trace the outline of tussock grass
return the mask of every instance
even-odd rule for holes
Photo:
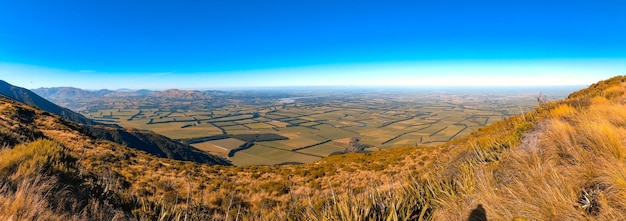
[[[21,181],[15,186],[9,183],[4,183],[0,188],[0,220],[51,220],[64,218],[64,217],[51,211],[49,203],[45,196],[48,189],[54,185],[54,181],[48,180],[40,176],[36,176],[31,179],[25,179]]]
[[[75,158],[71,156],[68,149],[53,141],[43,139],[27,144],[22,144],[10,149],[3,149],[0,153],[0,220],[112,220],[124,218],[125,214],[106,203],[84,195],[87,190],[96,191],[91,194],[96,194],[98,187],[94,186],[89,187],[88,183],[80,178]]]
[[[495,123],[472,134],[435,147],[399,147],[368,153],[331,156],[313,164],[303,165],[228,167],[204,165],[158,158],[108,142],[95,140],[72,130],[55,117],[33,115],[26,119],[41,127],[16,127],[11,118],[0,118],[0,135],[12,140],[4,144],[22,143],[0,148],[0,219],[5,220],[219,220],[466,220],[470,218],[487,218],[491,220],[626,220],[626,100],[624,96],[626,77],[615,77],[575,93],[565,100],[541,104],[536,110]],[[35,140],[43,135],[51,140]]]
[[[608,87],[608,93],[589,93],[598,97],[577,99],[589,99],[589,104],[576,107],[570,105],[579,101],[573,100],[549,104],[552,108],[545,110],[536,121],[534,131],[536,138],[524,137],[522,143],[530,139],[538,139],[530,145],[513,146],[499,154],[494,150],[474,148],[478,161],[465,171],[460,171],[461,176],[457,180],[469,179],[474,180],[466,183],[457,182],[462,188],[457,188],[456,194],[444,200],[439,200],[432,218],[436,220],[453,220],[466,219],[471,210],[481,203],[489,219],[502,220],[511,220],[518,218],[533,220],[623,220],[626,216],[624,178],[626,171],[626,108],[617,94],[621,96],[624,86],[619,84]],[[472,193],[457,189],[475,189]]]

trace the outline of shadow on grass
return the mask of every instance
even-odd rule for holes
[[[472,210],[469,216],[468,221],[487,221],[486,211],[485,210],[481,204],[479,204],[476,208]]]

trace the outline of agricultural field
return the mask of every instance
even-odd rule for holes
[[[227,158],[238,165],[301,163],[310,163],[332,154],[340,153],[348,147],[352,138],[359,138],[359,143],[372,150],[402,145],[436,145],[471,133],[479,128],[531,109],[538,104],[536,98],[540,91],[549,91],[552,99],[558,99],[567,95],[572,90],[560,89],[517,88],[513,90],[502,88],[478,89],[458,89],[406,89],[314,90],[288,93],[284,92],[273,94],[267,91],[259,95],[247,97],[242,92],[230,97],[210,96],[209,101],[216,101],[215,106],[206,100],[197,101],[174,97],[142,99],[134,97],[125,102],[110,98],[79,112],[92,119],[100,122],[155,131],[170,138],[184,141],[201,150]],[[110,108],[97,109],[97,105]],[[279,136],[271,138],[268,134]]]

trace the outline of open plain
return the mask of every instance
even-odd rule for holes
[[[112,123],[127,127],[149,130],[183,142],[213,154],[226,157],[236,165],[257,165],[313,162],[329,155],[343,153],[349,145],[352,138],[358,138],[365,151],[373,151],[401,145],[421,146],[442,144],[454,138],[470,134],[479,128],[532,109],[538,104],[537,98],[541,93],[551,99],[560,99],[572,91],[574,87],[452,88],[299,88],[288,90],[234,91],[229,92],[213,91],[190,91],[170,90],[163,92],[153,92],[152,96],[126,95],[101,97],[81,100],[80,104],[72,107],[91,119],[104,123]]]

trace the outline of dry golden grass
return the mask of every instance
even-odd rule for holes
[[[74,159],[67,150],[57,143],[49,140],[37,140],[27,145],[19,145],[11,149],[5,149],[0,152],[0,199],[0,220],[114,220],[126,218],[123,212],[115,209],[112,205],[98,200],[97,192],[90,196],[84,196],[80,194],[88,190],[96,190],[99,186],[88,183],[81,179]]]
[[[3,103],[0,107],[0,132],[14,142],[25,144],[0,151],[0,219],[29,220],[90,219],[204,220],[466,220],[472,214],[481,214],[492,220],[626,220],[626,110],[622,77],[602,82],[574,94],[568,99],[542,105],[532,112],[496,123],[472,134],[435,147],[397,147],[370,153],[332,156],[311,164],[303,165],[228,167],[204,165],[160,158],[112,143],[93,139],[79,132],[80,127],[53,116],[36,114],[31,118],[15,118],[28,107]],[[49,185],[76,188],[65,179],[72,179],[80,184],[96,188],[82,193],[92,193],[99,187],[104,191],[103,197],[80,201],[74,195],[55,190],[53,198],[43,192]],[[55,207],[55,197],[71,202],[83,202],[78,209]],[[43,167],[49,172],[45,179],[36,180]],[[47,138],[53,141],[35,141],[37,138]]]
[[[607,99],[594,97],[588,108],[575,108],[566,104],[559,104],[548,113],[549,117],[540,121],[543,126],[535,126],[534,132],[538,137],[525,136],[523,140],[537,139],[533,144],[514,147],[500,154],[500,159],[494,162],[486,161],[475,162],[470,171],[462,171],[468,181],[459,184],[455,189],[470,189],[473,191],[458,191],[454,194],[438,201],[438,206],[433,215],[434,220],[453,220],[466,219],[471,210],[479,204],[483,206],[489,219],[500,220],[512,220],[517,217],[533,220],[626,220],[626,189],[624,185],[626,178],[626,106],[615,96],[611,102]],[[611,88],[610,93],[614,94],[623,91],[623,84]]]
[[[27,179],[20,182],[15,190],[10,190],[13,188],[8,183],[4,183],[0,188],[0,220],[53,220],[62,218],[62,216],[53,212],[49,207],[48,199],[44,197],[45,192],[51,185],[55,185],[53,181],[45,180],[40,176],[35,176],[34,179]]]

